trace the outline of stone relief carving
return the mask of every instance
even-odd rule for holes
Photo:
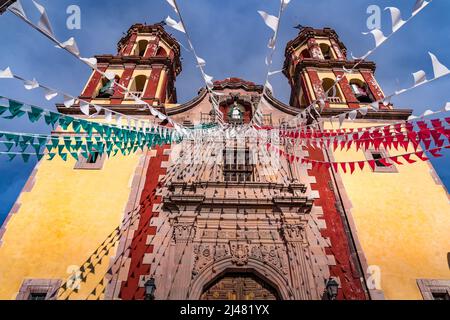
[[[173,225],[173,238],[175,242],[186,241],[194,239],[196,232],[196,226],[195,226],[191,224],[177,224]]]

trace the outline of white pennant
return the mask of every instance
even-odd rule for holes
[[[36,7],[40,13],[41,14],[40,19],[38,23],[38,26],[46,33],[52,37],[54,37],[53,31],[48,17],[46,11],[44,7],[35,1],[33,0],[33,2]]]
[[[447,102],[444,108],[445,111],[450,111],[450,102]]]
[[[273,71],[268,73],[270,77],[271,76],[282,72],[284,70],[276,70],[278,71]]]
[[[50,89],[44,89],[45,95],[45,99],[49,101],[56,97],[59,94],[55,91]]]
[[[439,61],[435,55],[430,52],[429,51],[430,58],[431,56],[433,66],[434,74],[435,78],[441,77],[450,73],[450,70]]]
[[[84,101],[80,101],[80,111],[84,114],[88,116],[89,116],[89,111],[90,107],[89,103],[88,103]]]
[[[339,117],[339,127],[341,127],[346,117],[346,114],[340,114]]]
[[[169,4],[174,10],[174,11],[178,13],[178,11],[175,3],[174,0],[166,0]]]
[[[28,19],[27,18],[21,3],[19,0],[18,0],[12,4],[8,7],[8,9],[17,14],[21,16],[26,19]]]
[[[76,42],[74,38],[72,37],[65,41],[65,42],[60,44],[61,46],[62,47],[68,50],[72,53],[78,56],[79,56],[80,52]],[[59,48],[58,45],[57,47]]]
[[[385,10],[389,10],[391,14],[392,22],[392,26],[393,32],[395,32],[399,29],[406,23],[401,17],[401,12],[398,8],[394,7],[386,7]]]
[[[378,111],[379,109],[379,102],[373,102],[370,106],[373,110]]]
[[[4,70],[0,71],[0,78],[14,78],[14,77],[10,68],[11,67],[8,67]]]
[[[364,35],[372,34],[374,37],[376,45],[376,47],[380,46],[387,38],[384,36],[383,32],[379,29],[373,29],[373,30],[367,33],[363,32]]]
[[[109,72],[105,72],[104,75],[108,80],[111,80],[115,79],[116,74],[114,72],[108,71]]]
[[[416,1],[415,6],[414,6],[412,15],[415,16],[417,14],[427,6],[431,1],[417,0]]]
[[[196,55],[197,65],[197,66],[201,67],[205,67],[206,65],[206,61],[203,59],[197,56]]]
[[[204,78],[206,83],[209,88],[212,88],[213,86],[213,77],[206,74],[204,74]]]
[[[75,103],[75,99],[74,98],[70,96],[64,95],[64,104],[66,108],[69,108]]]
[[[165,19],[165,21],[167,24],[169,26],[181,32],[186,33],[186,32],[181,21],[179,22],[177,22],[169,16]]]
[[[352,121],[354,121],[356,119],[358,111],[357,113],[357,110],[355,110],[351,111],[348,115],[349,115],[349,119]]]
[[[425,117],[435,114],[435,112],[431,110],[427,110],[423,113],[422,117]]]
[[[419,71],[414,73],[413,74],[414,79],[415,83],[415,87],[416,86],[422,83],[427,81],[426,77],[426,73],[422,70]]]
[[[279,19],[278,18],[263,11],[258,11],[259,15],[260,14],[264,21],[266,25],[270,28],[276,33],[277,31]]]
[[[25,89],[30,90],[31,90],[35,89],[39,87],[39,84],[36,79],[32,79],[34,80],[26,80],[24,81],[24,85]]]
[[[92,115],[94,116],[99,115],[102,110],[102,108],[96,105],[93,105],[96,111],[96,113]]]
[[[367,115],[368,111],[369,108],[367,107],[363,107],[358,110],[360,113],[360,114],[364,116]]]
[[[112,112],[108,110],[105,110],[105,119],[109,124],[112,120]]]
[[[91,68],[96,69],[97,67],[97,59],[95,58],[80,58],[80,60],[81,60],[89,65]]]

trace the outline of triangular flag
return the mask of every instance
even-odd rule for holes
[[[75,99],[74,98],[70,96],[64,95],[64,104],[66,108],[69,108],[75,103]]]
[[[96,69],[97,67],[97,59],[95,58],[84,58],[80,57],[80,60],[84,62],[90,66],[91,68]]]
[[[174,11],[178,13],[177,7],[174,0],[166,0],[169,4],[174,10]]]
[[[265,24],[275,32],[277,32],[277,31],[279,20],[278,18],[263,11],[258,11],[258,12],[264,20]]]
[[[25,89],[30,90],[31,90],[35,89],[39,87],[39,84],[36,79],[33,78],[33,80],[26,80],[24,81],[24,85]]]
[[[88,102],[84,101],[80,101],[80,111],[84,114],[88,116],[89,116],[90,104]]]
[[[415,85],[416,86],[427,81],[426,77],[426,73],[422,70],[421,70],[414,73],[413,74]]]
[[[0,71],[0,78],[14,78],[14,77],[11,71],[10,67],[8,67],[4,70]]]
[[[58,94],[59,93],[51,89],[44,88],[45,95],[45,99],[49,101],[56,97]]]
[[[429,52],[430,58],[431,56],[433,66],[434,74],[435,78],[441,77],[450,73],[450,71],[447,67],[440,63],[440,62],[437,58],[433,53]]]
[[[399,29],[406,23],[401,17],[401,13],[399,9],[395,7],[386,7],[385,10],[389,10],[391,14],[392,22],[392,26],[393,32],[395,32]]]
[[[366,33],[366,32],[361,33],[365,35],[371,34],[373,35],[375,40],[376,46],[377,47],[381,45],[387,39],[384,35],[382,31],[379,29],[374,29],[371,31]]]
[[[181,21],[179,22],[177,22],[169,16],[165,19],[166,24],[171,27],[181,32],[186,33],[186,32],[183,25]]]
[[[27,18],[23,8],[20,1],[18,0],[17,0],[8,7],[9,10],[16,14],[21,16],[22,17],[26,19]]]
[[[200,57],[198,56],[196,56],[197,64],[198,65],[196,66],[203,67],[206,65],[206,61]]]
[[[431,1],[417,0],[416,1],[415,6],[414,6],[412,15],[415,16],[417,14],[427,6],[430,2]]]
[[[40,13],[41,14],[40,19],[38,23],[38,25],[41,29],[43,31],[52,37],[54,37],[53,31],[48,17],[46,11],[44,7],[35,1],[33,0],[33,2],[36,7]]]
[[[62,47],[66,49],[72,53],[78,56],[79,56],[80,52],[78,48],[77,44],[74,38],[72,37],[65,41],[65,42],[60,44],[61,46]]]

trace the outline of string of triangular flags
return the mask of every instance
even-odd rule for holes
[[[416,0],[411,17],[405,21],[401,19],[401,13],[399,9],[394,7],[388,7],[384,9],[390,11],[392,20],[392,32],[387,38],[380,29],[375,29],[367,33],[362,32],[364,35],[371,34],[375,37],[375,47],[359,58],[352,56],[353,59],[358,61],[350,70],[343,67],[344,74],[351,74],[356,68],[359,65],[379,48],[384,43],[388,40],[428,5],[433,1],[431,0],[427,1],[423,0]],[[320,116],[319,112],[315,106],[319,106],[320,113],[325,105],[326,98],[329,92],[331,92],[344,77],[341,76],[336,78],[333,85],[325,92],[322,97],[319,97],[315,100],[303,111],[288,121],[291,124],[298,125],[297,121],[306,118],[307,113],[308,114],[312,115],[312,110]],[[375,110],[378,110],[378,103],[377,105]]]
[[[178,22],[173,19],[169,16],[165,20],[166,24],[171,27],[180,32],[184,33],[187,39],[190,49],[195,57],[196,62],[211,98],[213,109],[220,125],[223,126],[224,122],[223,115],[222,111],[219,108],[219,104],[216,96],[219,95],[218,93],[213,91],[214,85],[213,81],[213,77],[207,74],[204,70],[206,63],[205,59],[202,58],[197,55],[196,51],[188,32],[176,0],[166,0],[173,9],[177,15],[180,21]]]
[[[283,71],[271,71],[273,61],[273,57],[276,49],[276,42],[278,37],[278,33],[282,14],[287,7],[291,0],[280,0],[280,5],[279,12],[277,17],[269,14],[264,11],[258,11],[258,13],[262,18],[265,24],[274,32],[273,36],[269,39],[268,47],[270,51],[266,58],[265,62],[267,67],[267,72],[265,82],[263,89],[262,97],[256,108],[253,116],[249,124],[253,124],[258,127],[261,127],[263,123],[263,116],[260,109],[262,101],[267,91],[270,91],[273,96],[274,93],[273,88],[269,81],[269,77]]]
[[[54,43],[55,43],[57,47],[63,49],[82,62],[87,65],[101,75],[111,81],[125,93],[134,99],[137,104],[142,105],[149,110],[152,115],[163,121],[165,120],[174,127],[177,131],[183,129],[184,127],[173,120],[173,119],[154,108],[149,104],[138,97],[126,87],[115,81],[115,75],[111,72],[103,72],[97,68],[97,58],[85,58],[81,56],[75,40],[73,37],[62,43],[56,38],[53,31],[47,14],[45,8],[34,0],[32,1],[40,13],[40,19],[37,25],[27,18],[27,16],[21,4],[20,0],[18,0],[8,7],[8,10],[25,22],[34,29],[38,31]]]

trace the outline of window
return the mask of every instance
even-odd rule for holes
[[[418,279],[417,282],[420,291],[422,295],[424,300],[441,300],[450,301],[450,280],[445,280],[423,279]]]
[[[110,80],[105,77],[104,76],[101,80],[100,87],[96,96],[96,98],[109,98],[114,95],[115,91],[115,83],[117,83],[120,81],[120,77],[116,75],[114,78]]]
[[[160,47],[157,52],[156,55],[158,57],[167,57],[167,53],[165,49],[161,47]]]
[[[75,165],[74,169],[77,170],[101,170],[103,167],[106,158],[106,154],[100,155],[100,153],[95,151],[90,153],[86,159],[83,155],[80,154],[77,162]]]
[[[300,58],[303,59],[311,58],[311,57],[310,53],[308,49],[304,49],[300,54]]]
[[[90,153],[88,158],[86,162],[89,164],[95,164],[99,159],[99,152],[94,152]]]
[[[246,182],[253,181],[253,174],[254,168],[251,156],[249,149],[229,148],[231,149],[225,149],[223,154],[224,162],[224,178],[226,182]]]
[[[322,82],[322,86],[327,98],[328,102],[333,103],[341,103],[342,99],[338,86],[333,79],[328,78],[324,78]]]
[[[398,171],[395,165],[388,159],[389,155],[387,151],[383,149],[375,150],[371,149],[367,149],[369,150],[364,151],[367,161],[375,160],[375,165],[374,172],[379,173],[397,173]]]
[[[130,94],[134,94],[136,96],[140,98],[143,94],[147,80],[147,77],[144,75],[139,75],[134,78],[130,87],[129,94],[127,97],[128,99]]]
[[[449,301],[450,299],[450,294],[447,292],[431,292],[434,301],[435,300],[440,300]]]
[[[362,81],[358,79],[352,79],[351,81],[350,79],[350,84],[352,91],[359,102],[364,103],[371,103],[375,101],[372,96],[368,87],[367,84]]]
[[[148,44],[148,41],[146,40],[140,40],[137,45],[136,50],[136,55],[141,56],[139,57],[144,57]]]
[[[325,60],[331,60],[333,58],[332,55],[330,46],[326,44],[322,43],[321,45],[320,43],[320,48]]]
[[[31,292],[29,295],[28,300],[46,300],[47,292]]]
[[[56,299],[56,292],[60,286],[62,281],[53,279],[25,279],[22,284],[16,297],[16,300],[52,300]]]
[[[272,114],[263,114],[263,125],[266,126],[272,126],[273,122],[272,121]]]

